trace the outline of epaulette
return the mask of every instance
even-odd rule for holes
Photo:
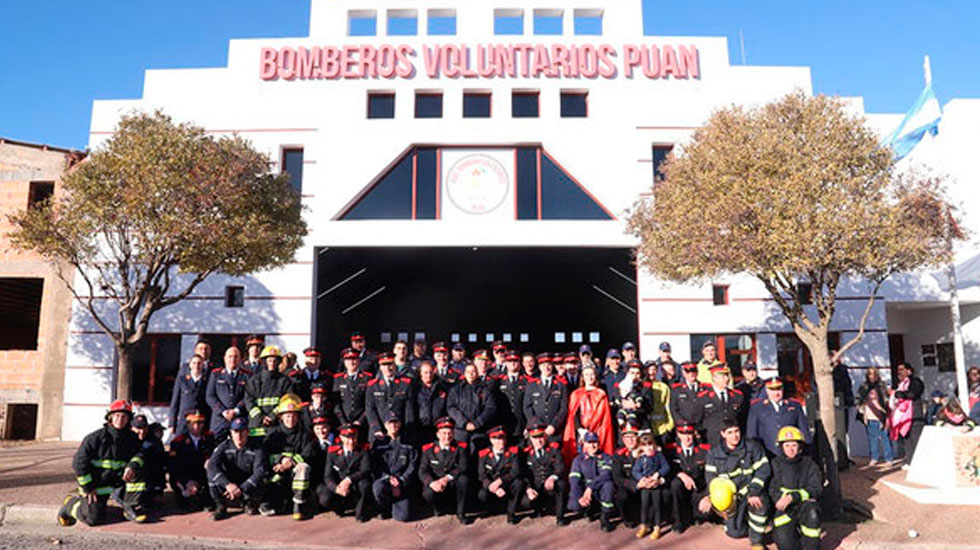
[[[735,394],[742,395],[744,396],[744,394],[739,390],[735,388],[732,388],[730,391]]]
[[[456,445],[457,445],[461,448],[466,449],[468,444],[465,442],[457,442]]]
[[[567,385],[568,383],[564,376],[554,376],[554,381],[562,384]]]
[[[379,378],[374,378],[368,382],[368,386],[373,386],[378,384],[381,379]]]
[[[173,439],[171,443],[182,443],[187,440],[187,436],[185,435],[179,435]]]
[[[330,445],[332,446],[328,447],[328,451],[329,453],[338,454],[342,451],[342,447],[339,445]]]
[[[536,377],[528,377],[527,380],[530,383],[540,383],[540,379]]]
[[[652,382],[648,381],[643,381],[645,382],[642,382],[641,386],[645,388],[652,388],[653,386]]]
[[[507,451],[513,454],[517,454],[519,452],[519,448],[516,446],[512,446],[508,448]]]
[[[798,398],[790,398],[786,401],[796,403],[802,406],[806,406],[805,405],[804,401]]]
[[[434,443],[429,443],[422,446],[422,450],[425,451],[433,448],[434,447]]]
[[[697,397],[701,397],[709,395],[715,392],[712,391],[714,390],[700,390],[698,394],[697,393]]]
[[[217,373],[223,370],[223,368],[215,368],[211,370],[211,372],[212,374]]]
[[[554,449],[558,449],[560,448],[560,444],[557,442],[550,442],[548,446],[548,448]]]
[[[371,447],[370,444],[365,442],[366,443],[361,443],[358,447],[358,449],[363,450],[361,451],[370,450]]]
[[[479,457],[485,457],[491,454],[491,449],[487,448],[480,450],[478,454]]]
[[[676,382],[674,383],[669,386],[673,389],[674,389],[686,386],[684,383],[680,382]]]
[[[669,442],[664,445],[665,450],[666,449],[672,450],[676,450],[678,449],[678,445],[677,444],[673,442]]]
[[[710,444],[702,443],[703,444],[699,444],[698,447],[699,448],[705,451],[709,451],[711,448]]]
[[[625,447],[621,447],[614,452],[618,456],[623,456],[627,455],[631,451]]]
[[[768,403],[768,399],[766,398],[759,397],[754,399],[750,402],[751,405],[755,405],[758,403]]]

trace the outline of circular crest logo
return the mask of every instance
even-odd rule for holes
[[[471,154],[460,159],[450,168],[447,178],[447,194],[450,201],[459,209],[467,213],[479,215],[487,214],[496,210],[502,205],[507,196],[510,184],[508,175],[503,165],[493,157],[483,154]]]

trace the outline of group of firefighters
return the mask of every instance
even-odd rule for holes
[[[103,427],[85,437],[72,463],[80,489],[64,498],[57,520],[63,525],[102,522],[110,498],[122,507],[125,519],[144,523],[152,497],[162,495],[165,473],[180,507],[208,509],[216,521],[229,517],[231,508],[268,516],[287,512],[300,521],[324,510],[366,521],[375,515],[407,522],[425,513],[454,514],[462,524],[501,512],[514,525],[529,511],[533,516],[554,514],[559,527],[575,516],[598,520],[602,531],[614,531],[617,518],[640,538],[659,539],[667,526],[678,535],[695,522],[722,521],[729,537],[748,538],[754,550],[770,539],[782,550],[818,548],[820,539],[819,498],[824,484],[821,470],[807,454],[809,431],[800,402],[785,398],[781,379],[761,380],[753,364],[743,365],[737,385],[709,341],[699,362],[674,363],[667,343],[660,344],[660,359],[641,363],[629,341],[597,361],[587,344],[568,354],[518,354],[499,341],[469,357],[461,344],[434,343],[430,357],[425,340],[395,342],[391,352],[375,353],[367,349],[362,335],[354,332],[335,369],[325,367],[318,349],[306,348],[303,366],[283,369],[283,353],[258,337],[248,337],[245,360],[234,345],[224,352],[223,366],[211,365],[207,342],[199,342],[193,357],[180,368],[171,405],[172,438],[167,451],[127,400],[111,404]]]

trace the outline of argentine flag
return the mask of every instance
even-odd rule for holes
[[[930,72],[927,57],[926,62],[926,85],[918,99],[895,130],[883,140],[882,145],[891,147],[894,152],[896,162],[910,153],[913,149],[924,137],[928,133],[934,136],[938,133],[938,126],[942,116],[941,107],[933,91]]]

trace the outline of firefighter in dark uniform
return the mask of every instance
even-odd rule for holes
[[[758,368],[754,362],[748,362],[741,367],[743,380],[735,384],[735,388],[742,392],[748,403],[751,404],[760,399],[765,397],[764,392],[765,388],[763,380],[758,375]]]
[[[124,400],[115,400],[105,415],[106,422],[101,428],[87,435],[74,455],[73,468],[79,488],[77,493],[69,494],[63,501],[58,513],[58,523],[67,527],[79,521],[91,526],[102,523],[110,494],[123,504],[124,518],[140,524],[147,519],[140,502],[145,486],[142,477],[143,460],[140,451],[140,441],[129,425],[133,415],[131,404]]]
[[[638,430],[636,426],[628,424],[623,426],[620,435],[623,446],[616,450],[612,458],[612,476],[616,490],[616,506],[621,515],[623,524],[629,528],[634,528],[638,524],[639,518],[640,499],[636,481],[631,474],[634,461],[640,451],[638,444]]]
[[[371,378],[368,373],[358,370],[359,360],[356,350],[348,349],[342,353],[344,360],[344,370],[334,375],[333,388],[336,415],[340,424],[352,424],[360,430],[362,438],[367,436],[367,421],[365,405],[365,398],[368,384]]]
[[[409,357],[409,367],[412,373],[417,372],[418,367],[422,361],[433,361],[433,358],[428,355],[428,346],[425,336],[417,335],[413,342],[413,350]]]
[[[709,368],[712,381],[711,387],[703,389],[698,395],[694,410],[694,424],[700,424],[705,435],[707,443],[713,447],[719,444],[721,440],[720,432],[723,421],[729,418],[739,420],[743,408],[749,406],[740,391],[728,387],[730,375],[727,365],[719,363]]]
[[[752,405],[748,418],[746,433],[747,438],[756,440],[764,446],[770,458],[780,453],[782,448],[777,444],[777,437],[782,427],[787,426],[795,426],[804,437],[804,443],[808,443],[808,423],[802,404],[797,401],[784,399],[783,395],[783,383],[777,376],[766,380],[766,398]]]
[[[261,359],[262,350],[264,349],[264,337],[257,335],[249,335],[246,339],[245,345],[246,357],[240,366],[246,373],[249,376],[256,374],[265,368],[263,361]]]
[[[308,347],[303,351],[305,364],[303,369],[296,369],[289,371],[288,375],[292,382],[294,387],[294,392],[300,397],[303,402],[309,402],[311,398],[311,390],[314,383],[323,381],[331,377],[323,371],[321,367],[321,352],[313,347]]]
[[[725,519],[725,532],[729,537],[736,538],[748,537],[753,550],[761,550],[771,504],[765,489],[771,475],[771,467],[762,446],[754,440],[742,438],[741,430],[734,416],[724,419],[719,429],[720,442],[709,450],[705,467],[709,493],[699,504],[699,509],[705,514],[713,508]]]
[[[189,411],[185,417],[185,421],[188,427],[187,433],[177,436],[170,442],[169,459],[170,484],[179,506],[183,510],[189,509],[195,502],[208,512],[214,507],[208,487],[205,465],[217,446],[217,442],[213,433],[204,429],[205,417],[200,411]]]
[[[699,444],[697,440],[697,431],[694,425],[685,423],[677,426],[675,441],[665,445],[665,452],[672,462],[674,474],[670,482],[669,489],[674,519],[672,531],[678,534],[683,533],[691,524],[695,517],[702,520],[708,517],[698,509],[698,505],[706,494],[705,467],[709,446],[705,444]]]
[[[480,349],[475,351],[474,350],[472,362],[476,367],[478,377],[481,382],[486,381],[487,378],[492,376],[495,372],[494,364],[489,353],[484,349]]]
[[[279,419],[276,426],[269,429],[264,445],[264,450],[269,462],[270,470],[268,484],[260,510],[261,515],[273,515],[287,508],[291,494],[293,519],[300,520],[308,518],[311,514],[310,497],[310,462],[315,458],[316,444],[314,434],[301,422],[301,416],[304,405],[296,394],[289,393],[282,397],[276,409],[276,413]]]
[[[553,502],[553,509],[558,527],[566,525],[565,513],[567,501],[568,484],[565,475],[565,465],[559,442],[548,442],[545,424],[535,422],[528,427],[529,446],[525,448],[526,466],[524,472],[526,488],[522,503],[524,508],[533,508],[537,514],[544,514],[548,504]]]
[[[437,419],[447,415],[446,406],[448,395],[448,390],[445,382],[437,376],[433,365],[424,362],[419,366],[418,379],[413,395],[416,418],[415,426],[410,436],[417,444],[426,444],[435,440],[435,423]]]
[[[357,370],[373,375],[376,370],[376,362],[377,354],[366,347],[366,340],[363,334],[359,332],[352,332],[350,336],[350,349],[356,352],[357,358]],[[338,365],[335,372],[340,373],[344,372],[345,368],[345,358],[343,352],[338,361]]]
[[[382,354],[378,361],[378,375],[368,383],[365,398],[365,407],[369,427],[368,432],[371,439],[381,438],[385,436],[383,423],[389,412],[394,411],[402,418],[404,426],[410,428],[414,425],[414,407],[412,403],[412,380],[404,376],[399,377],[394,374],[394,357],[389,354]]]
[[[162,505],[167,482],[167,453],[155,427],[163,427],[158,423],[150,424],[144,414],[138,414],[133,417],[130,423],[132,429],[139,439],[141,446],[139,452],[143,462],[141,470],[141,476],[144,486],[140,501],[147,506]]]
[[[313,458],[309,461],[310,467],[309,486],[315,489],[322,484],[326,458],[327,450],[336,443],[339,443],[339,437],[334,430],[340,426],[330,426],[331,418],[325,415],[312,416],[311,423],[311,430],[315,439],[314,453]]]
[[[249,418],[249,437],[261,439],[266,436],[267,430],[276,424],[277,420],[275,412],[281,398],[288,393],[292,393],[292,384],[287,376],[279,372],[278,367],[281,360],[281,352],[277,346],[268,346],[262,350],[261,358],[264,368],[250,377],[246,384],[244,402]]]
[[[188,373],[178,378],[173,387],[170,405],[170,426],[175,436],[185,434],[187,429],[184,419],[187,413],[192,410],[202,411],[205,415],[209,412],[206,401],[207,379],[204,369],[204,358],[199,355],[193,355],[189,361]]]
[[[353,504],[355,517],[358,522],[365,522],[369,519],[368,514],[367,500],[371,490],[370,451],[368,445],[358,443],[359,429],[350,423],[340,427],[341,445],[330,447],[327,454],[323,477],[324,481],[316,490],[321,507],[342,517]]]
[[[406,522],[412,520],[411,497],[413,490],[417,490],[415,483],[418,467],[419,455],[415,448],[402,440],[401,421],[396,412],[390,411],[385,421],[385,429],[388,435],[382,439],[376,439],[373,444],[372,455],[373,460],[372,473],[372,492],[382,518],[393,517],[396,521]]]
[[[540,354],[537,359],[541,377],[528,379],[523,400],[524,418],[534,418],[546,426],[546,434],[550,442],[557,442],[561,441],[568,413],[568,399],[569,391],[563,378],[556,376],[550,354]]]
[[[502,373],[505,371],[506,354],[508,350],[506,344],[499,340],[493,342],[491,347],[492,355],[492,362],[490,370],[490,373],[494,375]]]
[[[782,452],[772,462],[772,478],[769,483],[769,494],[774,504],[773,537],[779,550],[817,550],[820,545],[821,526],[819,512],[819,498],[824,484],[819,467],[811,458],[802,454],[804,442],[803,432],[794,426],[784,426],[778,433],[777,440]]]
[[[246,513],[253,515],[259,514],[259,503],[262,499],[267,469],[267,464],[261,441],[249,438],[248,421],[243,417],[236,417],[229,425],[230,438],[219,444],[206,464],[210,494],[216,506],[212,516],[213,520],[221,520],[229,517],[228,506],[237,501],[241,502]]]
[[[460,341],[453,344],[451,351],[451,357],[448,365],[457,372],[461,374],[467,363],[466,352],[465,346]]]
[[[487,445],[486,436],[486,430],[497,415],[498,406],[493,388],[477,379],[477,367],[470,362],[464,371],[464,378],[454,387],[449,392],[447,402],[447,413],[455,423],[455,439],[469,446],[471,453]]]
[[[462,374],[462,369],[465,368],[465,363],[461,365],[454,365],[449,363],[449,350],[444,342],[436,342],[433,346],[433,358],[435,371],[437,376],[447,387],[451,387],[458,381]]]
[[[455,506],[456,518],[464,525],[472,522],[465,516],[469,486],[468,465],[468,452],[466,443],[454,441],[453,435],[456,427],[451,418],[445,417],[436,421],[437,437],[435,442],[424,445],[422,449],[419,470],[419,478],[422,484],[422,497],[432,507],[437,516],[447,513]]]
[[[592,518],[595,508],[599,508],[601,529],[606,532],[611,532],[614,528],[611,519],[613,514],[615,486],[612,477],[612,458],[599,450],[599,436],[593,432],[587,432],[583,437],[583,451],[573,459],[569,475],[569,494],[568,507],[573,511],[580,511]]]
[[[228,432],[231,420],[237,416],[246,416],[247,412],[244,405],[244,399],[246,382],[250,373],[243,368],[240,363],[241,354],[236,347],[229,347],[224,353],[224,368],[212,370],[208,378],[206,393],[206,402],[211,411],[210,428],[219,442],[228,437]]]
[[[681,365],[682,381],[671,384],[670,399],[670,411],[675,423],[689,423],[697,427],[697,397],[704,388],[697,379],[698,365],[692,362],[686,362]]]
[[[518,522],[516,512],[524,491],[524,482],[520,472],[520,459],[518,446],[507,447],[507,430],[501,425],[488,430],[491,446],[479,452],[478,467],[478,478],[481,485],[477,496],[486,513],[493,514],[506,502],[507,522],[515,526]]]
[[[517,441],[523,437],[526,422],[523,409],[523,401],[527,384],[527,380],[521,373],[520,355],[514,351],[508,351],[505,356],[505,370],[496,377],[497,394],[500,400],[499,419],[506,429],[513,441]]]

